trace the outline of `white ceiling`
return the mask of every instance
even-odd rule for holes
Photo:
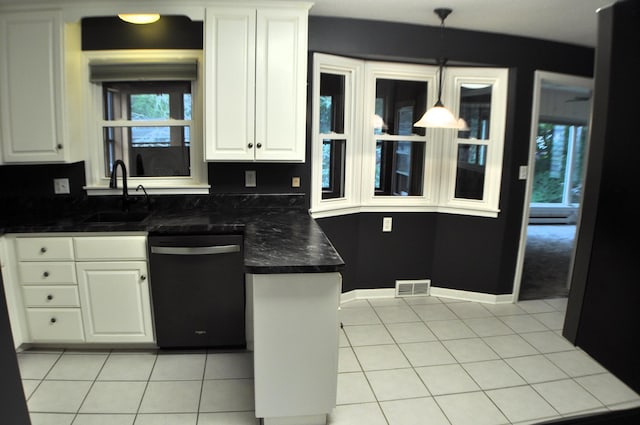
[[[319,16],[348,17],[409,23],[413,24],[439,26],[441,21],[432,10],[439,7],[452,8],[453,12],[445,21],[446,28],[451,28],[508,34],[562,42],[592,47],[596,46],[597,30],[597,9],[612,4],[616,0],[316,0],[309,14]]]
[[[439,26],[441,21],[433,12],[434,8],[445,7],[453,9],[453,13],[445,20],[445,27],[523,36],[569,43],[591,47],[595,47],[597,34],[597,8],[612,4],[616,0],[294,0],[313,2],[310,15],[356,18],[399,22],[422,25]],[[52,4],[55,0],[0,0],[0,4],[27,4],[31,3]],[[54,2],[71,4],[113,3],[117,0],[58,0]],[[136,0],[127,2],[127,6],[165,3],[171,0]],[[228,3],[241,4],[236,0],[220,0]],[[175,6],[178,0],[174,0],[170,2]],[[257,0],[262,3],[270,0]],[[184,0],[185,5],[190,3]]]

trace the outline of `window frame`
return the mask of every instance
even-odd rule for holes
[[[360,167],[360,145],[361,119],[356,112],[362,108],[362,90],[364,66],[362,61],[353,59],[319,53],[315,53],[313,57],[313,81],[318,83],[313,85],[312,96],[312,145],[311,160],[312,174],[311,209],[317,217],[326,212],[330,215],[346,214],[357,212],[359,207]],[[345,76],[344,125],[343,133],[334,133],[324,134],[320,133],[320,112],[319,108],[320,90],[320,73],[327,73]],[[324,140],[345,140],[344,157],[344,196],[322,199],[322,152]]]
[[[85,188],[88,195],[111,195],[119,193],[120,189],[115,191],[109,188],[108,172],[105,167],[106,163],[103,142],[103,125],[119,127],[131,121],[105,121],[103,111],[103,84],[89,82],[89,63],[93,60],[107,61],[114,63],[130,63],[137,62],[162,63],[195,60],[198,65],[198,79],[191,82],[192,112],[192,121],[175,120],[174,125],[190,123],[190,176],[160,177],[128,177],[128,187],[135,187],[142,183],[149,194],[208,194],[210,186],[208,182],[207,165],[204,160],[203,119],[203,91],[205,82],[202,71],[203,61],[203,53],[199,50],[135,50],[92,51],[82,53],[82,74],[84,95],[87,118],[84,131],[87,151],[87,159],[85,166],[87,181]],[[165,121],[144,121],[144,126]],[[122,177],[118,172],[118,187],[122,188]]]
[[[447,69],[447,74],[444,80],[445,87],[454,87],[453,91],[448,91],[445,105],[450,105],[455,114],[459,117],[460,109],[461,87],[465,84],[492,84],[492,89],[489,134],[489,138],[483,140],[468,138],[459,138],[459,131],[450,131],[443,134],[443,158],[448,158],[448,161],[442,161],[442,184],[441,196],[438,202],[440,211],[460,214],[466,211],[473,215],[496,217],[499,212],[499,203],[506,124],[506,113],[508,81],[508,68],[498,68],[452,67]],[[472,145],[487,146],[487,150],[483,196],[481,200],[455,197],[457,169],[457,154],[460,145]]]
[[[426,129],[424,137],[418,134],[404,135],[374,134],[371,119],[368,123],[364,122],[362,134],[362,166],[361,197],[360,204],[366,211],[389,211],[389,208],[402,208],[412,210],[423,209],[428,205],[433,203],[435,185],[431,183],[437,177],[437,162],[431,161],[437,149],[432,142],[432,129]],[[378,141],[389,142],[410,142],[425,143],[422,175],[423,185],[423,195],[401,196],[377,196],[375,187],[376,165],[376,146]],[[426,105],[427,109],[436,102],[435,95],[436,67],[424,65],[369,61],[365,63],[365,100],[363,112],[364,117],[371,117],[375,116],[376,94],[376,82],[377,78],[410,81],[423,81],[427,83]]]

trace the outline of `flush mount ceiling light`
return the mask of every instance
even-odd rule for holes
[[[438,61],[439,70],[438,73],[439,78],[438,85],[438,97],[436,102],[432,108],[428,109],[425,114],[413,125],[417,127],[432,128],[452,128],[462,130],[468,129],[466,122],[462,119],[456,118],[453,113],[444,106],[441,99],[443,83],[442,84],[443,73],[447,60],[442,53]],[[438,8],[433,11],[441,19],[440,33],[442,41],[442,49],[444,52],[444,20],[452,13],[452,9],[446,8]]]
[[[136,24],[148,24],[156,22],[160,19],[160,14],[156,13],[133,13],[131,14],[118,14],[118,17],[122,20],[129,23]]]

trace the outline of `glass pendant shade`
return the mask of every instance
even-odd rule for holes
[[[459,128],[460,126],[459,120],[455,117],[451,111],[444,107],[440,101],[433,107],[426,111],[424,115],[413,125],[417,127],[432,128]]]
[[[148,24],[156,22],[160,19],[160,15],[157,13],[142,13],[140,14],[118,14],[118,17],[122,20],[129,23],[136,24]]]

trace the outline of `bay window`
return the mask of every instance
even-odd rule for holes
[[[496,217],[498,212],[506,113],[507,70],[494,68],[445,67],[443,102],[468,123],[468,130],[418,128],[413,125],[435,101],[438,66],[355,60],[322,54],[314,54],[312,165],[312,214],[317,217],[364,211],[428,211]]]

